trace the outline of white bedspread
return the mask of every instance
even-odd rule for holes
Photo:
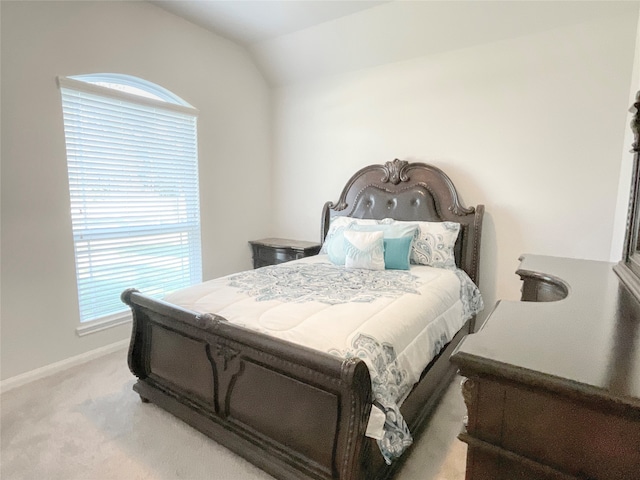
[[[375,401],[367,434],[378,439],[382,452],[388,462],[399,455],[413,441],[398,408],[428,363],[455,334],[469,317],[483,308],[478,290],[463,272],[415,265],[408,271],[387,270],[377,271],[349,269],[331,264],[324,254],[280,265],[253,270],[216,279],[169,294],[164,300],[201,313],[215,313],[234,323],[289,341],[343,357],[357,356],[366,362],[371,374]]]

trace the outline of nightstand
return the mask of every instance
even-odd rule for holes
[[[318,254],[322,244],[311,242],[277,238],[266,238],[258,240],[249,241],[253,251],[253,256],[254,268],[258,268],[264,266],[277,264]]]

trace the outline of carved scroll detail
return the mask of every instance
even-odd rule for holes
[[[239,351],[228,346],[224,344],[218,343],[216,346],[216,356],[222,358],[223,367],[223,371],[226,371],[228,369],[229,363],[232,360],[239,354]]]
[[[472,214],[475,212],[475,207],[466,207],[462,206],[458,201],[457,203],[449,207],[449,211],[458,216],[463,216],[467,215]]]
[[[394,161],[387,161],[384,166],[384,176],[381,180],[382,183],[390,182],[394,185],[398,185],[401,181],[406,183],[410,179],[406,172],[408,164],[409,162],[397,159],[392,160]]]
[[[133,321],[132,326],[131,340],[129,345],[128,354],[128,362],[129,370],[138,378],[143,379],[147,377],[148,372],[147,363],[142,360],[145,346],[142,340],[144,338],[143,326],[140,320],[137,316],[131,296],[140,292],[134,288],[130,288],[121,293],[121,300],[131,308]]]
[[[461,383],[461,388],[464,401],[467,408],[467,414],[464,418],[464,427],[467,428],[469,420],[469,415],[472,410],[474,406],[474,401],[476,393],[477,386],[476,382],[472,379],[468,378],[464,378]]]
[[[213,349],[211,344],[207,346],[207,355],[212,366],[214,377],[214,402],[215,412],[223,417],[229,416],[229,398],[234,386],[237,377],[242,374],[244,365],[238,349],[233,348],[226,343],[218,342]]]
[[[633,105],[636,111],[631,123],[631,127],[634,134],[635,140],[632,146],[632,152],[640,153],[640,92],[638,92],[636,97],[636,101]]]
[[[349,420],[346,438],[347,438],[345,449],[346,453],[343,457],[343,462],[340,468],[340,478],[355,478],[360,468],[358,461],[360,457],[359,451],[363,446],[361,441],[364,436],[372,404],[371,393],[371,383],[368,368],[361,359],[353,357],[343,360],[341,367],[341,384],[348,387],[348,393],[347,397],[349,412]]]

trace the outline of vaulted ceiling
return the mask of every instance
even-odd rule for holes
[[[258,1],[226,0],[151,0],[158,6],[246,47],[252,54],[270,83],[277,86],[346,72],[506,39],[614,15],[637,15],[638,1],[551,1],[417,0],[373,1],[361,0],[266,0]]]
[[[246,46],[301,30],[388,2],[382,1],[373,1],[345,0],[341,1],[313,0],[288,1],[224,0],[211,1],[203,0],[154,0],[153,3],[192,22]]]

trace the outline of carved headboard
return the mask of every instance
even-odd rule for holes
[[[456,264],[467,273],[477,285],[479,277],[479,254],[484,206],[466,207],[461,204],[457,191],[449,177],[439,168],[423,163],[412,163],[396,159],[383,165],[371,165],[363,168],[354,174],[344,187],[337,203],[326,202],[323,209],[321,231],[323,241],[326,236],[331,218],[338,216],[375,219],[390,218],[406,221],[453,221],[461,224],[461,230],[455,248]]]

